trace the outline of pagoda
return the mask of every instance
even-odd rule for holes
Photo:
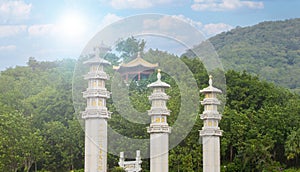
[[[152,103],[151,109],[147,112],[151,118],[150,126],[147,128],[147,132],[150,133],[150,172],[168,172],[168,165],[169,135],[172,131],[167,122],[167,118],[170,114],[170,110],[168,110],[166,105],[169,98],[169,96],[165,93],[165,89],[170,87],[170,85],[166,83],[161,81],[161,76],[160,71],[158,68],[157,81],[146,86],[153,89],[153,93],[149,97],[149,99]]]
[[[200,102],[204,106],[204,110],[203,114],[199,117],[203,120],[204,124],[201,131],[200,132],[200,137],[202,138],[203,148],[203,172],[220,172],[220,138],[222,135],[222,131],[219,127],[219,123],[221,119],[221,113],[220,115],[217,109],[217,106],[220,105],[220,101],[217,98],[217,94],[221,94],[223,92],[220,90],[212,86],[212,77],[210,74],[209,79],[209,86],[201,90],[200,89],[200,93],[204,94],[205,96],[204,100]]]
[[[140,52],[138,52],[137,57],[131,61],[127,63],[122,63],[118,66],[113,66],[113,70],[114,69],[121,74],[122,78],[127,82],[131,80],[135,80],[138,81],[142,79],[145,79],[149,77],[149,75],[153,73],[156,67],[158,67],[158,63],[153,64],[143,59]]]
[[[84,77],[84,79],[88,80],[88,86],[87,90],[83,92],[83,96],[87,101],[87,105],[85,109],[82,113],[82,117],[85,121],[85,163],[84,172],[107,172],[107,121],[111,115],[106,106],[106,99],[110,98],[110,93],[105,87],[105,81],[109,79],[109,77],[103,69],[105,65],[110,65],[110,62],[100,58],[100,51],[104,49],[98,46],[96,49],[95,57],[92,58],[84,62],[84,64],[88,65],[90,70]]]

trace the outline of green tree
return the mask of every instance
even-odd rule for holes
[[[286,141],[285,143],[285,147],[287,159],[295,159],[295,163],[298,164],[298,161],[300,153],[300,128],[299,128],[296,130],[292,131],[290,135],[288,136]]]
[[[146,44],[145,40],[139,40],[135,38],[133,37],[134,36],[130,37],[125,40],[121,40],[117,43],[116,47],[116,51],[120,52],[121,54],[120,56],[123,60],[124,62],[128,62],[133,59],[138,52],[143,52]]]
[[[36,162],[42,158],[43,146],[43,139],[39,131],[32,127],[31,118],[23,115],[17,112],[13,112],[7,113],[2,111],[0,114],[0,138],[1,136],[0,145],[0,162],[0,167],[1,171],[16,171],[22,169],[27,172],[31,169],[32,164]]]
[[[111,172],[125,172],[125,170],[121,167],[116,167],[112,169]]]

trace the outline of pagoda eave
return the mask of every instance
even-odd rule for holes
[[[117,72],[122,73],[134,73],[143,72],[148,73],[146,72],[153,73],[153,71],[154,71],[156,67],[148,67],[140,65],[137,66],[129,67],[125,67],[121,66],[120,68],[116,69]]]

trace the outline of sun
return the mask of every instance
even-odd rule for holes
[[[73,38],[75,39],[84,35],[87,26],[86,21],[87,21],[83,14],[77,11],[65,11],[61,16],[59,19],[57,24],[59,32],[63,38],[67,38],[68,39]]]

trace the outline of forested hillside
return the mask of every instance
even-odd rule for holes
[[[83,169],[84,156],[84,133],[76,117],[72,102],[72,77],[76,60],[67,60],[51,62],[40,62],[30,57],[27,66],[10,68],[0,73],[0,171],[41,171],[62,172]],[[220,126],[224,132],[221,142],[222,171],[238,172],[243,171],[280,171],[285,170],[291,172],[293,168],[299,168],[300,147],[299,143],[300,137],[300,96],[292,93],[287,90],[263,81],[244,72],[242,73],[230,70],[226,73],[227,85],[227,101]],[[202,126],[202,122],[197,114],[196,124],[186,138],[170,151],[169,162],[171,172],[184,171],[202,171],[202,146],[199,141],[199,130]],[[112,100],[108,100],[109,110],[113,112],[109,125],[120,133],[132,138],[148,138],[146,131],[146,125],[136,125],[122,119],[112,104]],[[144,86],[156,79],[152,76],[147,80],[143,80],[138,83],[132,83],[129,87],[131,101],[139,111],[146,111],[150,106],[147,97],[151,91]],[[163,73],[162,79],[173,86],[167,91],[171,97],[167,106],[172,112],[170,118],[170,125],[175,119],[179,112],[181,103],[179,91],[173,79]],[[181,59],[191,70],[197,82],[199,88],[196,92],[207,86],[207,73],[199,60],[182,57]],[[149,50],[144,56],[165,58],[173,56],[164,52]],[[108,162],[110,170],[117,165],[118,157],[109,154]],[[143,171],[149,171],[149,159],[143,159]]]
[[[238,27],[230,31],[219,34],[209,39],[209,40],[214,46],[226,70],[246,71],[252,74],[256,74],[261,78],[279,85],[283,86],[299,93],[300,93],[300,19],[290,19],[292,20],[263,22],[253,26],[247,27]]]

